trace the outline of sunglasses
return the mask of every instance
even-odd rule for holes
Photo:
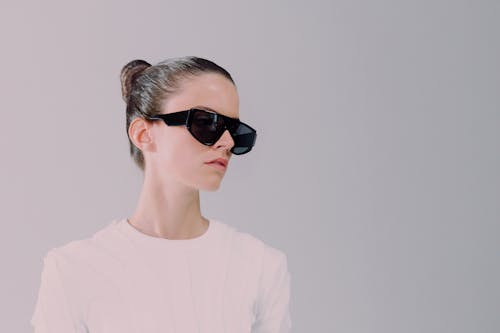
[[[163,120],[167,126],[176,126],[185,125],[188,130],[196,140],[205,145],[210,146],[216,143],[227,128],[234,142],[234,146],[231,148],[231,152],[236,155],[240,155],[250,152],[255,143],[257,134],[255,129],[236,118],[232,118],[218,113],[201,109],[193,108],[192,109],[166,114],[159,114],[155,116],[146,116],[151,120]]]

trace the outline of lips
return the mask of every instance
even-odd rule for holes
[[[220,158],[218,158],[209,162],[206,162],[206,164],[209,164],[214,163],[219,164],[225,167],[227,167],[227,165],[228,161],[226,159]]]

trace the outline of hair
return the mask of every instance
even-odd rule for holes
[[[130,148],[130,154],[133,159],[139,168],[144,172],[145,166],[145,160],[142,152],[131,140],[128,134],[128,130],[131,123],[136,117],[153,116],[161,113],[162,107],[167,99],[178,91],[182,82],[187,79],[195,77],[205,73],[217,73],[222,75],[232,82],[236,86],[231,76],[225,69],[211,61],[203,58],[192,56],[170,58],[153,65],[143,60],[138,59],[128,62],[122,69],[120,75],[122,96],[126,104],[126,130]]]

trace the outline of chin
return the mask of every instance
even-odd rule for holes
[[[203,184],[198,187],[199,190],[208,191],[213,192],[218,190],[220,186],[220,182],[215,182],[213,183]]]

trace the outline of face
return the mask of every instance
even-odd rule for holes
[[[185,126],[168,126],[162,121],[153,121],[149,131],[153,141],[155,150],[145,152],[146,166],[150,165],[157,177],[167,181],[176,181],[192,188],[212,191],[218,188],[227,169],[232,154],[229,150],[234,146],[234,142],[227,129],[220,139],[212,146],[206,146],[196,140],[189,132]],[[181,84],[180,89],[165,102],[161,113],[165,114],[195,108],[210,110],[234,118],[239,118],[239,98],[235,87],[232,82],[220,74],[212,73],[207,73],[187,79]],[[225,170],[206,163],[218,158],[226,159],[228,163]]]

